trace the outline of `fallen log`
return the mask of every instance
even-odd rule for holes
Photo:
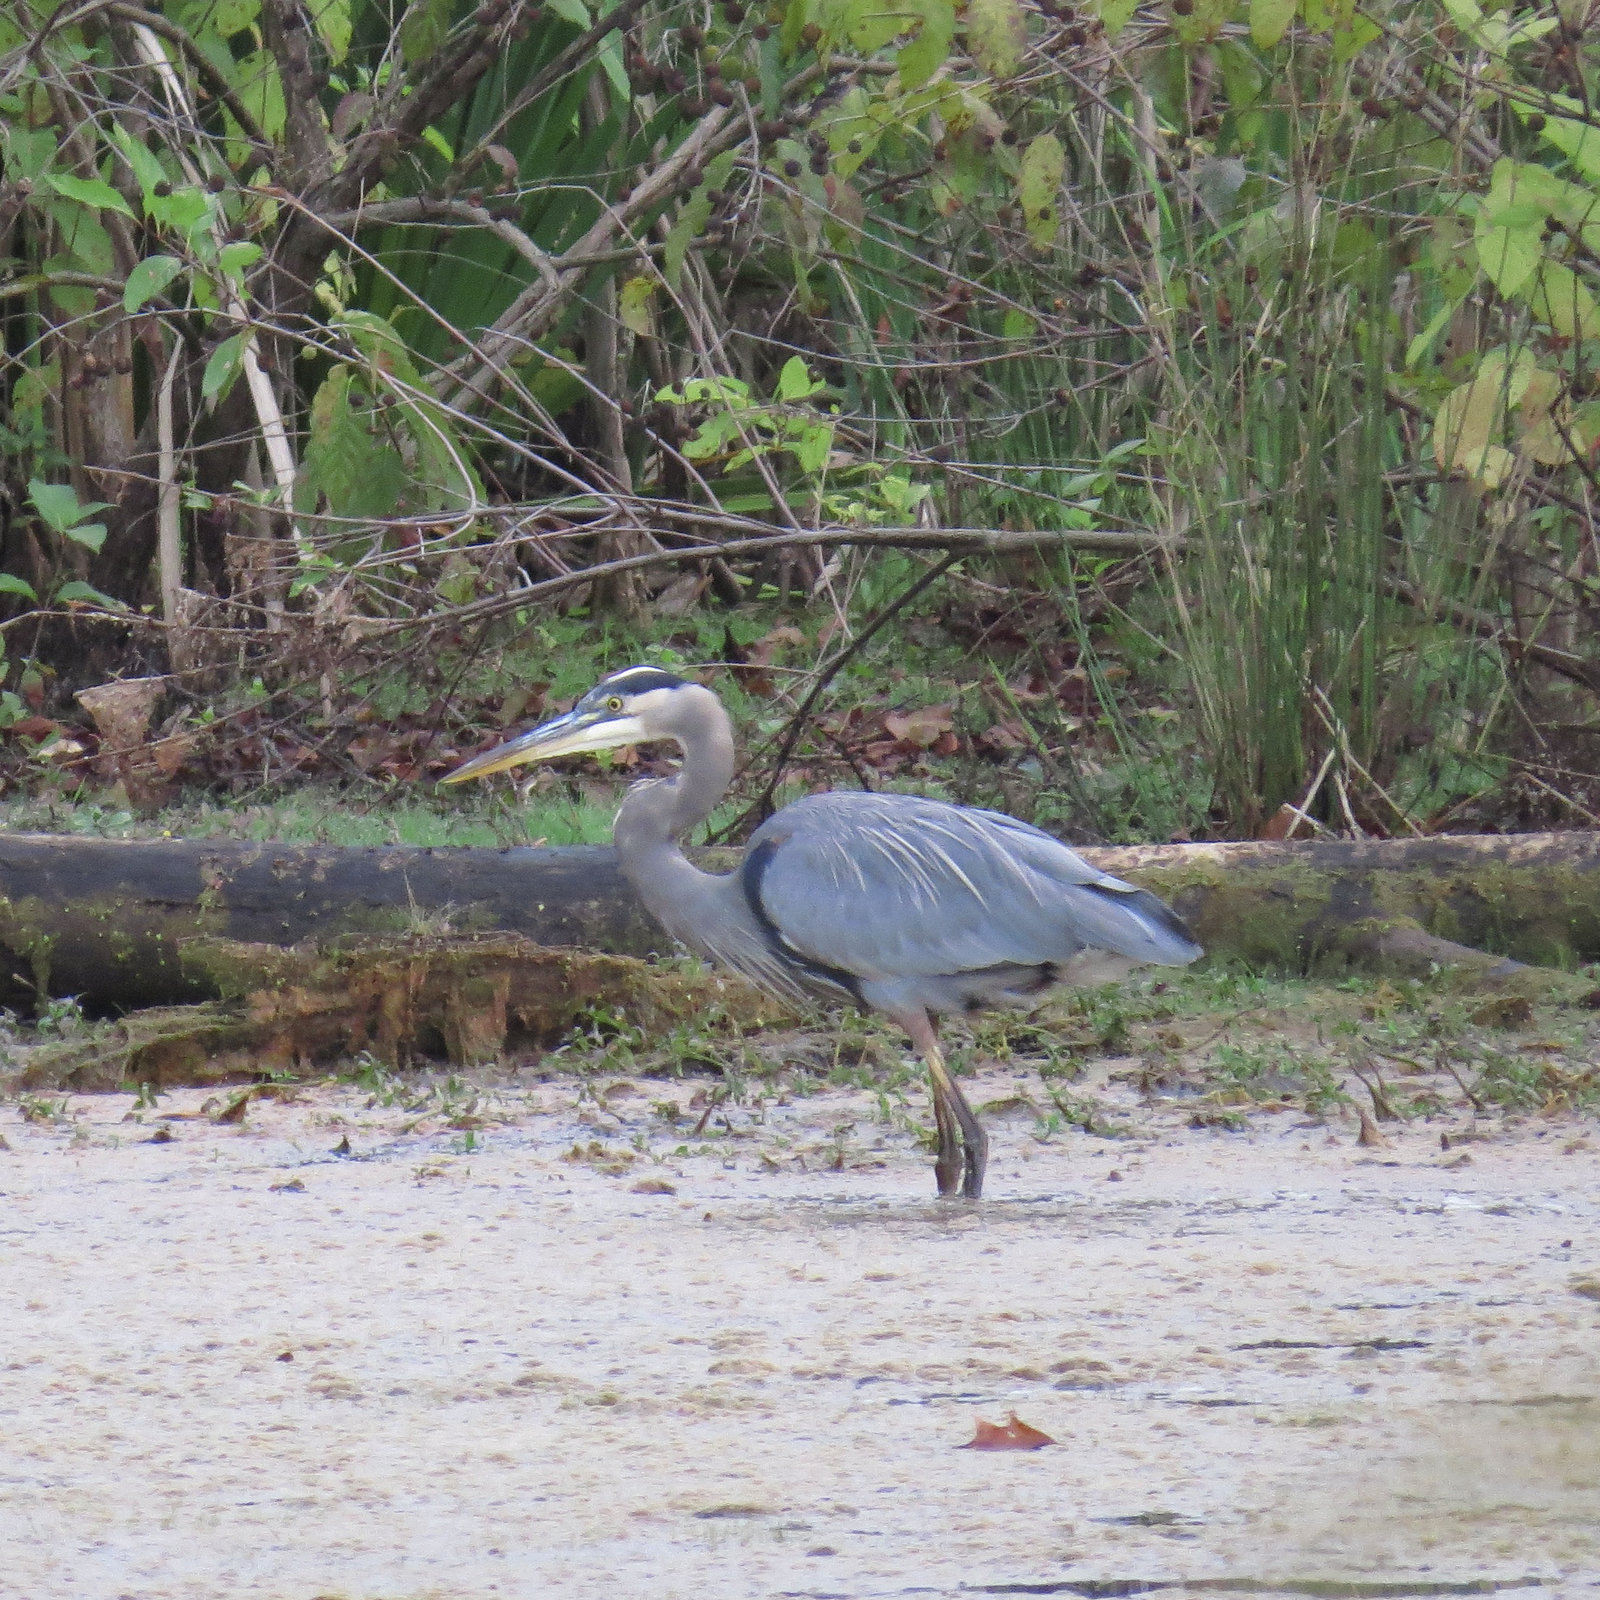
[[[97,1007],[115,1009],[210,999],[219,993],[215,974],[184,954],[198,940],[287,946],[349,934],[516,933],[537,944],[639,956],[665,951],[669,943],[639,906],[607,847],[513,849],[293,846],[228,841],[106,840],[15,834],[0,838],[0,1004],[25,1009],[39,996],[77,994]],[[1396,841],[1196,844],[1085,849],[1090,860],[1163,896],[1189,920],[1212,960],[1238,960],[1262,971],[1334,973],[1358,970],[1421,972],[1452,965],[1471,978],[1490,981],[1509,972],[1502,959],[1568,968],[1600,958],[1600,832],[1513,836],[1455,836]],[[731,852],[706,852],[701,859],[716,870],[732,864]]]
[[[463,1070],[517,1057],[554,1044],[600,1005],[653,1037],[691,1016],[703,1024],[709,1014],[741,1029],[781,1018],[783,1009],[743,984],[707,970],[665,970],[634,958],[542,947],[516,935],[480,936],[347,937],[327,945],[285,948],[220,939],[195,939],[184,948],[185,967],[222,994],[218,1000],[137,1010],[89,1036],[27,1050],[20,1068],[0,1075],[5,1093],[45,1089],[96,1092],[140,1084],[156,1088],[297,1079],[344,1060],[365,1056],[391,1069],[439,1060]]]

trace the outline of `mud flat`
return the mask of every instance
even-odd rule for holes
[[[1287,1108],[1236,1132],[1190,1127],[1182,1110],[1127,1104],[1127,1137],[1048,1136],[999,1072],[973,1091],[995,1102],[991,1200],[936,1204],[926,1156],[872,1095],[835,1089],[743,1110],[688,1082],[450,1084],[426,1101],[333,1084],[255,1098],[237,1115],[196,1089],[141,1107],[128,1095],[82,1096],[0,1112],[0,1592],[84,1600],[472,1600],[570,1596],[720,1597],[1195,1592],[1377,1596],[1600,1591],[1600,1143],[1573,1119],[1488,1126],[1445,1117],[1390,1130],[1383,1149]],[[956,1448],[1011,1411],[1058,1442],[1032,1454]]]

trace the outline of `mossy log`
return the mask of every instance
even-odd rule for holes
[[[197,939],[287,946],[351,934],[516,932],[536,944],[642,956],[667,949],[667,941],[637,903],[608,848],[510,849],[341,848],[178,840],[119,841],[15,835],[0,839],[0,1003],[25,1008],[39,995],[77,994],[100,1008],[125,1008],[216,998],[216,976],[184,954]],[[1086,849],[1090,860],[1163,896],[1189,920],[1212,959],[1237,959],[1268,972],[1421,971],[1452,964],[1492,979],[1501,958],[1565,968],[1600,958],[1600,832],[1356,842],[1238,843]],[[726,868],[732,853],[709,852],[706,864]]]
[[[1085,857],[1161,896],[1185,917],[1212,959],[1227,958],[1267,971],[1334,976],[1355,970],[1422,976],[1441,966],[1455,966],[1464,978],[1491,982],[1510,977],[1518,964],[1567,968],[1600,959],[1600,831],[1552,834],[1431,837],[1382,841],[1241,842],[1084,850]]]
[[[556,1042],[600,1006],[653,1036],[690,1017],[720,1016],[747,1027],[780,1017],[782,1009],[742,984],[708,971],[664,970],[635,958],[542,947],[513,934],[473,937],[348,937],[323,946],[280,947],[219,939],[194,939],[184,949],[184,966],[223,996],[207,1002],[137,1010],[89,1037],[34,1049],[4,1085],[12,1092],[43,1089],[108,1090],[135,1083],[163,1087],[300,1077],[364,1053],[391,1068],[433,1060],[464,1069],[513,1058]]]

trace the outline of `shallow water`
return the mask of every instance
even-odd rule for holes
[[[1600,1594],[1600,1303],[1576,1290],[1600,1268],[1600,1159],[1569,1127],[1539,1125],[1474,1145],[1469,1168],[1442,1164],[1436,1126],[1398,1133],[1382,1160],[1287,1115],[1246,1136],[1146,1122],[1137,1141],[1031,1140],[1023,1123],[997,1119],[989,1202],[935,1203],[924,1157],[874,1120],[866,1097],[830,1092],[731,1126],[716,1155],[671,1156],[682,1135],[650,1126],[647,1095],[603,1114],[558,1083],[510,1099],[472,1141],[334,1087],[253,1106],[240,1129],[184,1118],[201,1094],[164,1100],[172,1142],[151,1145],[126,1096],[77,1099],[60,1125],[8,1124],[0,1174],[0,1595],[154,1600],[581,1596],[724,1597],[1183,1592],[1423,1596],[1538,1583],[1545,1594]],[[1034,1454],[963,1451],[976,1420],[1015,1412],[1058,1442]]]

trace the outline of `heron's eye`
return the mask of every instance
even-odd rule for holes
[[[613,695],[609,697],[606,702],[606,708],[608,711],[615,712],[622,710],[624,703],[622,697]]]

